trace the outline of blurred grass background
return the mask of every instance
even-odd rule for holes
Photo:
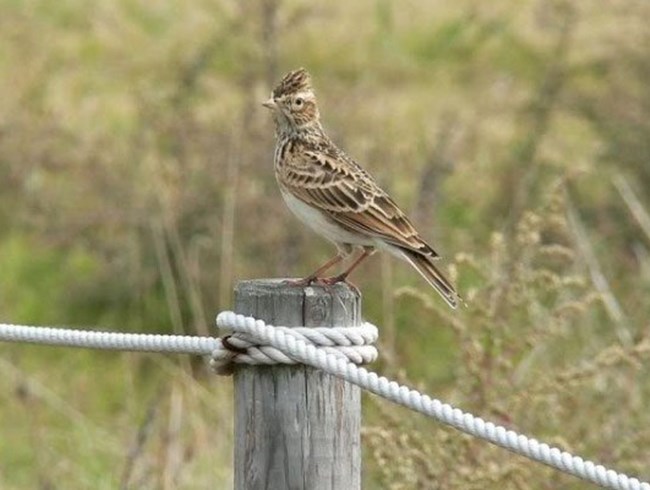
[[[304,275],[329,255],[332,247],[307,232],[283,207],[272,173],[273,133],[271,118],[259,105],[284,72],[302,65],[311,70],[329,134],[386,186],[443,256],[471,307],[451,313],[410,267],[377,256],[353,278],[364,292],[364,316],[380,326],[382,360],[375,368],[467,410],[633,475],[650,478],[649,352],[650,230],[643,221],[650,204],[650,4],[644,0],[596,1],[361,0],[357,2],[181,0],[60,0],[0,0],[0,319],[4,322],[93,326],[126,331],[208,334],[217,311],[230,307],[233,283],[242,278]],[[6,489],[229,488],[232,478],[230,381],[212,376],[199,360],[2,344],[0,351],[0,488]],[[585,484],[366,396],[364,406],[364,488],[577,489]]]

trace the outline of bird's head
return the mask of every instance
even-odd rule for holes
[[[280,132],[291,132],[313,126],[318,126],[320,117],[314,92],[312,88],[310,75],[303,67],[287,73],[272,92],[271,96],[263,105],[273,111],[274,120]]]

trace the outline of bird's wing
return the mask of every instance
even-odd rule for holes
[[[287,158],[280,169],[280,180],[283,187],[301,201],[322,211],[335,222],[348,230],[384,240],[389,244],[424,254],[432,258],[438,257],[437,253],[421,239],[419,234],[410,221],[386,192],[382,190],[371,176],[357,164],[339,150],[331,147],[326,149],[320,148],[313,150],[304,149]]]

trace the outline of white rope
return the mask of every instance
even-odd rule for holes
[[[0,324],[0,341],[19,342],[112,350],[179,353],[211,356],[213,368],[223,374],[231,372],[233,362],[258,365],[283,364],[295,364],[299,362],[269,344],[260,343],[243,333],[227,336],[227,347],[222,339],[208,337],[173,335],[121,333],[6,324]],[[306,343],[320,347],[328,353],[357,364],[372,363],[378,356],[377,349],[372,345],[378,337],[377,327],[368,323],[355,327],[311,328],[300,327],[294,328],[276,327],[280,329],[292,330],[292,335]]]
[[[213,337],[208,337],[173,335],[143,334],[92,331],[47,327],[42,327],[8,324],[0,324],[0,341],[17,342],[113,350],[130,351],[159,352],[205,355],[209,355],[222,346],[221,340]]]
[[[293,337],[308,345],[312,345],[329,354],[355,364],[363,364],[374,362],[378,356],[378,350],[372,345],[378,338],[378,328],[370,323],[365,323],[359,326],[345,327],[318,327],[314,328],[300,327],[274,327],[280,331],[289,332]],[[211,356],[211,365],[218,374],[231,374],[234,363],[258,365],[289,364],[295,364],[300,362],[276,347],[244,332],[237,332],[227,338],[227,346],[216,349]]]
[[[276,328],[259,320],[230,312],[222,312],[217,318],[217,325],[221,328],[226,328],[238,333],[243,333],[262,343],[271,345],[294,359],[322,370],[363,388],[398,404],[419,412],[476,437],[483,439],[508,450],[606,488],[621,490],[650,490],[650,484],[614,471],[551,446],[489,422],[422,394],[417,391],[389,380],[307,343],[290,329]]]
[[[274,327],[259,320],[225,311],[218,316],[216,324],[235,333],[226,340],[208,337],[103,332],[6,324],[0,324],[0,341],[23,342],[103,349],[212,355],[211,364],[220,372],[227,372],[235,361],[268,364],[272,358],[278,358],[279,362],[301,362],[320,369],[401,405],[429,416],[443,423],[521,455],[607,488],[625,490],[650,490],[650,484],[614,471],[491,423],[380,376],[348,361],[354,357],[363,361],[376,358],[376,349],[368,344],[374,342],[377,336],[376,327],[366,324],[362,326],[337,329],[313,329]],[[333,345],[340,341],[343,345],[337,348]]]

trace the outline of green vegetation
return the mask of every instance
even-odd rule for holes
[[[4,0],[0,10],[0,322],[98,326],[115,330],[206,334],[217,311],[230,306],[232,286],[238,278],[304,275],[331,252],[330,246],[310,234],[283,208],[272,172],[273,125],[260,103],[283,72],[303,65],[312,72],[328,132],[390,189],[442,255],[470,306],[454,313],[448,310],[410,267],[377,256],[353,278],[363,291],[365,317],[381,326],[381,359],[375,368],[465,409],[626,472],[649,479],[650,236],[638,222],[650,206],[650,4],[644,0],[475,2],[361,0],[357,2],[121,0],[99,2],[34,0],[23,2]],[[210,375],[203,363],[180,358],[2,345],[0,351],[0,489],[227,488],[232,477],[230,382]],[[367,396],[364,429],[365,488],[579,489],[585,484]]]

